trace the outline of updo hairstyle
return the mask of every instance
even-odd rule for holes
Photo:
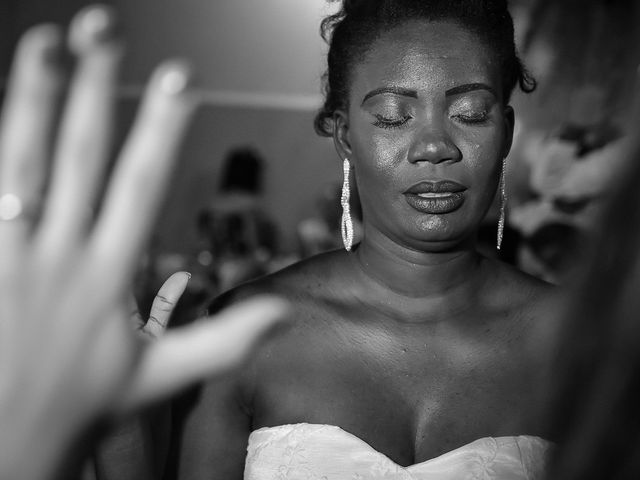
[[[507,7],[507,0],[342,0],[341,9],[336,14],[326,17],[321,24],[321,35],[329,45],[327,72],[323,75],[324,105],[317,114],[314,123],[315,131],[322,136],[331,136],[333,132],[333,118],[335,110],[347,108],[350,83],[354,65],[363,60],[371,44],[383,33],[407,21],[416,20],[454,22],[478,36],[494,53],[501,67],[502,73],[503,97],[507,104],[515,87],[519,85],[521,90],[528,93],[535,89],[536,82],[524,67],[516,52],[513,21]]]

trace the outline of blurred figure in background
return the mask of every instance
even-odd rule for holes
[[[522,95],[517,99],[518,123],[508,174],[508,188],[510,204],[509,221],[523,239],[518,251],[518,265],[526,271],[555,283],[562,283],[580,260],[571,246],[591,236],[597,228],[603,207],[611,196],[628,156],[622,153],[630,114],[629,99],[633,93],[635,68],[640,60],[639,5],[635,0],[535,0],[512,2],[520,37],[521,51],[540,85],[539,94],[526,98]]]
[[[550,480],[630,480],[640,478],[640,348],[640,190],[637,185],[640,180],[640,149],[637,142],[634,155],[626,155],[632,163],[625,180],[618,185],[617,194],[602,219],[596,241],[590,250],[588,267],[576,282],[558,344],[558,357],[552,378],[556,386],[555,400],[552,416],[558,446],[551,470]],[[639,115],[631,126],[638,130]]]
[[[198,254],[198,260],[208,271],[218,293],[223,292],[234,286],[268,272],[270,263],[278,251],[276,226],[263,209],[262,186],[264,161],[256,151],[247,147],[240,147],[230,151],[225,160],[219,190],[208,207],[200,212],[197,219],[197,227],[203,248]]]

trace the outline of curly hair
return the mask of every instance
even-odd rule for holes
[[[324,104],[316,116],[313,127],[320,136],[331,136],[333,131],[333,115],[336,110],[346,108],[352,71],[356,63],[364,58],[370,46],[382,33],[409,20],[444,21],[455,22],[478,36],[495,54],[501,66],[504,98],[507,103],[517,84],[525,92],[532,92],[536,87],[536,82],[527,71],[517,54],[515,45],[513,21],[507,7],[507,0],[342,0],[341,10],[325,18],[321,24],[321,35],[329,45],[327,72],[323,76]]]

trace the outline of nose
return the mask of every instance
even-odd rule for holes
[[[415,140],[409,152],[409,159],[410,163],[427,162],[437,164],[444,162],[456,162],[462,160],[462,153],[445,130],[439,127],[430,126],[424,129]]]

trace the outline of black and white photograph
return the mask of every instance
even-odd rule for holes
[[[640,480],[640,3],[636,0],[101,0],[0,0],[0,480]]]

